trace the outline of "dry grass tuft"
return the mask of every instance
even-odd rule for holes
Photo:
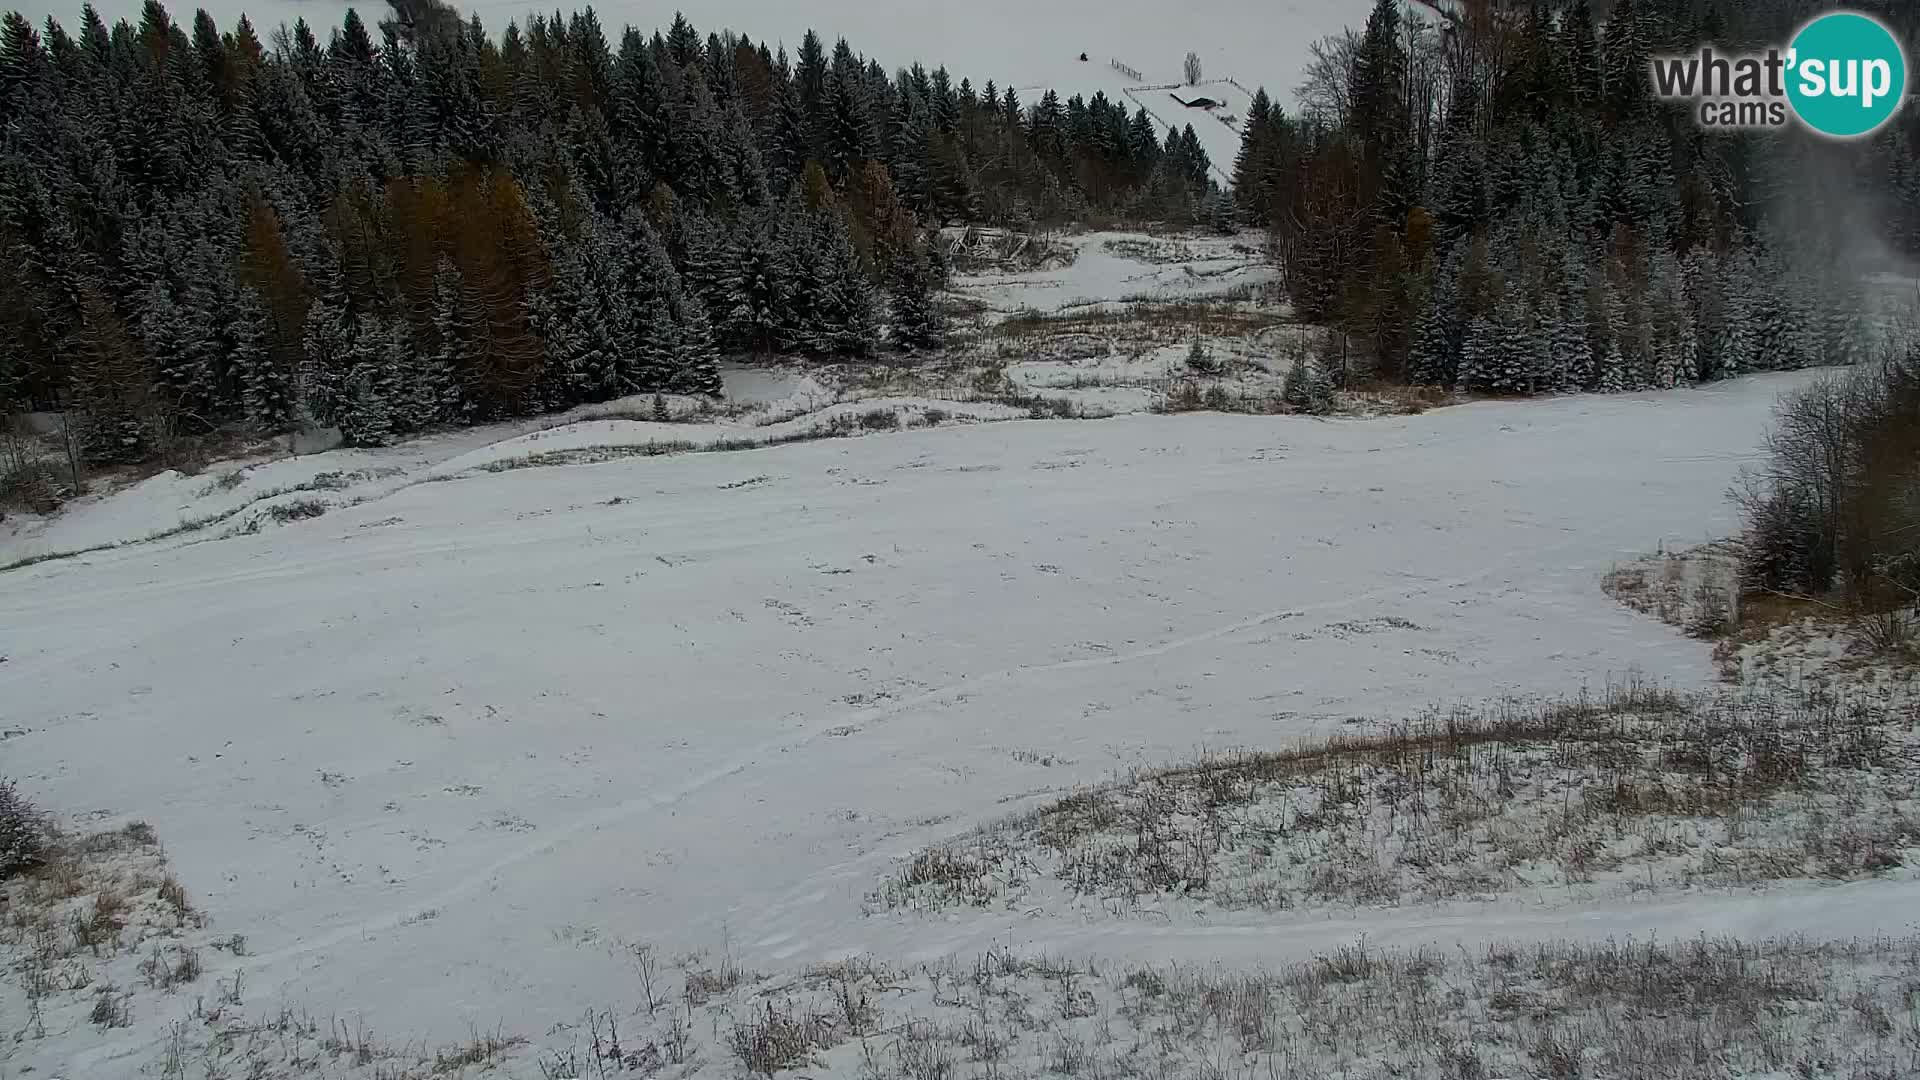
[[[1910,708],[1885,700],[1805,694],[1688,696],[1634,684],[1597,697],[1431,712],[1410,722],[1279,751],[1220,754],[1075,793],[1032,814],[912,856],[869,897],[870,907],[926,910],[958,905],[1030,905],[1051,890],[1064,897],[1133,905],[1148,896],[1179,896],[1220,907],[1284,908],[1421,902],[1573,887],[1617,893],[1699,886],[1746,886],[1788,878],[1847,879],[1899,871],[1920,856],[1920,741]]]

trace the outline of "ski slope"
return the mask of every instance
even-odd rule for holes
[[[1511,934],[1904,929],[1911,881],[1786,891],[1781,902],[1682,894],[1646,904],[1543,895],[1465,908],[1360,912],[1336,926],[1269,913],[1185,927],[975,910],[936,919],[864,916],[861,900],[899,856],[1116,771],[1224,746],[1276,745],[1341,722],[1497,693],[1569,693],[1630,671],[1692,687],[1713,678],[1709,647],[1617,606],[1597,585],[1609,565],[1655,545],[1724,533],[1732,521],[1723,494],[1793,375],[1663,394],[1463,406],[1416,417],[1363,421],[1201,416],[950,426],[751,451],[457,474],[253,535],[172,546],[139,545],[0,573],[0,712],[8,773],[45,804],[100,821],[149,820],[217,934],[245,934],[247,956],[207,952],[209,982],[244,972],[249,1007],[364,1018],[391,1037],[441,1041],[502,1025],[528,1038],[635,993],[614,939],[718,950],[767,973],[866,951],[905,962],[1008,942],[1070,952],[1246,961],[1298,955],[1341,933],[1402,942]],[[143,999],[133,1027],[18,1043],[8,1071],[131,1076],[192,996]],[[1358,636],[1335,631],[1368,620],[1402,620],[1410,629]]]
[[[1163,70],[1142,67],[1119,56],[1108,57],[1089,53],[1087,62],[1079,62],[1075,54],[1037,69],[1027,80],[1013,84],[1023,103],[1031,107],[1050,89],[1064,102],[1076,94],[1089,98],[1100,92],[1132,111],[1144,107],[1155,122],[1160,140],[1191,125],[1209,158],[1214,178],[1224,186],[1231,183],[1232,166],[1239,150],[1243,121],[1253,100],[1249,90],[1223,78],[1205,79],[1196,86],[1182,85],[1177,58],[1168,62]],[[1226,103],[1219,109],[1190,108],[1179,103],[1203,97]]]

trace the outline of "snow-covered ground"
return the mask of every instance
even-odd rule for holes
[[[869,416],[871,428],[1002,420],[1025,414],[1005,404],[869,395],[855,401],[804,373],[743,367],[724,372],[733,414],[686,412],[702,403],[683,398],[667,403],[671,419],[652,419],[652,398],[644,395],[577,409],[564,414],[451,431],[389,447],[288,455],[283,451],[221,463],[191,474],[170,469],[125,487],[113,487],[74,501],[52,516],[17,514],[0,526],[0,567],[25,560],[73,555],[124,544],[187,544],[257,532],[262,528],[384,498],[413,485],[448,481],[468,474],[623,457],[731,449],[861,432]]]
[[[1160,302],[1214,297],[1278,282],[1278,275],[1255,233],[1231,237],[1193,235],[1162,237],[1130,232],[1094,232],[1059,236],[1046,241],[1063,249],[1060,264],[1034,269],[960,276],[953,285],[958,295],[978,302],[994,315],[1033,312],[1065,314],[1126,302]]]
[[[955,277],[953,294],[980,307],[987,327],[1016,315],[1110,316],[1114,323],[1095,336],[1066,326],[1066,338],[1048,331],[1000,345],[1006,384],[997,391],[975,385],[971,369],[941,369],[932,376],[916,368],[734,365],[722,367],[723,399],[718,404],[689,398],[664,398],[667,421],[658,420],[653,398],[645,395],[580,407],[564,413],[446,432],[387,448],[288,454],[283,444],[191,472],[169,470],[124,487],[105,481],[52,517],[17,513],[0,522],[0,565],[149,539],[184,545],[281,524],[292,517],[383,498],[407,487],[475,472],[604,457],[782,442],[815,434],[858,432],[877,409],[894,415],[901,426],[1001,420],[1024,416],[1028,410],[992,398],[1036,394],[1068,400],[1085,413],[1110,414],[1146,411],[1184,371],[1189,325],[1121,327],[1122,316],[1143,306],[1209,300],[1270,286],[1276,276],[1251,237],[1177,236],[1098,231],[1045,238],[1063,254],[1038,270],[1007,269]],[[1206,340],[1221,357],[1277,365],[1277,326]],[[1277,376],[1244,368],[1213,379],[1239,392],[1274,392]],[[1248,303],[1269,323],[1282,314]]]
[[[904,855],[1128,767],[1332,730],[1343,721],[1509,692],[1567,693],[1629,671],[1691,687],[1714,679],[1710,648],[1618,605],[1598,588],[1607,568],[1658,540],[1726,533],[1728,480],[1756,446],[1776,394],[1805,378],[1782,375],[1665,394],[1486,404],[1370,421],[1136,415],[1105,421],[947,424],[766,449],[495,470],[443,457],[444,482],[415,483],[250,535],[112,549],[0,573],[0,714],[7,773],[44,804],[98,821],[150,821],[213,936],[245,935],[245,955],[203,950],[207,985],[243,974],[248,1008],[359,1018],[392,1038],[446,1041],[501,1027],[535,1042],[590,1008],[632,1007],[633,958],[614,941],[651,942],[664,956],[702,947],[767,973],[866,952],[902,963],[1005,945],[1140,960],[1289,960],[1353,937],[1403,944],[1591,934],[1907,930],[1920,895],[1907,880],[1631,901],[1532,900],[1311,916],[1234,912],[1191,926],[994,910],[865,915],[864,901]],[[55,1015],[48,1035],[9,1047],[8,1072],[129,1076],[193,1007],[192,994],[153,995],[118,1029]]]

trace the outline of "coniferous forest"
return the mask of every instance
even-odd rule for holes
[[[89,5],[73,26],[6,16],[0,55],[0,411],[65,410],[85,458],[105,463],[165,457],[175,441],[223,432],[275,433],[307,421],[340,428],[349,443],[374,446],[425,429],[542,412],[641,392],[714,393],[722,355],[775,353],[830,358],[922,353],[941,344],[942,226],[975,222],[1036,229],[1094,222],[1262,230],[1299,315],[1337,329],[1343,375],[1501,393],[1660,387],[1852,357],[1860,339],[1856,238],[1870,234],[1891,253],[1920,253],[1920,116],[1911,110],[1877,138],[1844,147],[1793,133],[1708,134],[1648,93],[1646,56],[1711,40],[1731,46],[1779,42],[1812,4],[1665,0],[1466,2],[1435,27],[1408,22],[1395,0],[1380,0],[1363,29],[1324,46],[1295,113],[1260,92],[1225,190],[1191,129],[1161,139],[1151,118],[1104,97],[1026,101],[989,79],[885,62],[809,33],[795,50],[677,19],[663,30],[603,27],[591,7],[492,28],[434,1],[331,28],[220,26],[202,11],[185,21],[148,0],[138,21],[107,25]]]
[[[1715,43],[1728,52],[1783,47],[1801,21],[1829,5],[1797,1],[1614,0],[1602,19],[1596,1],[1461,4],[1442,35],[1410,33],[1393,0],[1379,0],[1364,30],[1320,53],[1330,69],[1309,87],[1305,122],[1258,103],[1235,174],[1235,193],[1253,221],[1271,230],[1290,295],[1304,317],[1339,326],[1376,377],[1490,393],[1664,388],[1744,373],[1850,361],[1862,350],[1862,271],[1920,253],[1920,114],[1909,108],[1873,140],[1841,145],[1800,132],[1706,132],[1687,109],[1652,97],[1647,58]],[[1911,37],[1920,14],[1902,0],[1876,6]]]
[[[945,270],[925,230],[946,221],[1068,221],[1095,205],[1146,217],[1192,213],[1210,167],[1191,133],[1159,143],[1149,120],[1104,100],[1021,104],[1016,93],[916,66],[896,73],[809,33],[795,57],[742,37],[701,34],[682,17],[662,36],[627,28],[613,44],[591,9],[508,26],[499,36],[441,6],[371,28],[354,12],[322,40],[304,21],[262,37],[246,20],[223,30],[202,11],[188,29],[151,1],[138,24],[109,26],[88,6],[75,33],[9,15],[0,47],[1,192],[2,398],[8,408],[72,408],[93,461],[134,461],[165,450],[167,440],[233,426],[269,433],[307,417],[365,446],[438,425],[475,422],[645,392],[714,393],[723,350],[851,357],[934,346],[942,334],[933,298]]]

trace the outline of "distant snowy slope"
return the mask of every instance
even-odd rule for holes
[[[843,35],[859,50],[891,69],[917,62],[944,66],[982,86],[989,79],[1018,87],[1052,79],[1064,95],[1106,88],[1105,58],[1118,57],[1156,82],[1175,82],[1187,50],[1199,53],[1209,79],[1230,76],[1251,89],[1264,84],[1278,99],[1289,103],[1313,40],[1365,22],[1369,0],[1218,0],[1204,5],[1098,0],[968,0],[964,2],[854,0],[618,0],[594,6],[612,42],[629,22],[645,30],[665,27],[682,8],[703,32],[730,28],[796,49],[806,29],[816,29],[828,43]],[[244,11],[262,30],[303,17],[320,28],[337,25],[349,5],[336,0],[203,0],[202,5],[226,28]],[[556,6],[524,0],[466,0],[455,5],[497,32],[507,23]],[[37,1],[21,9],[36,20],[52,13],[71,29],[79,24],[80,4]],[[104,0],[96,5],[106,19],[139,19],[140,0]],[[194,6],[179,0],[168,8],[182,22],[190,20]],[[385,12],[383,3],[359,4],[362,15],[374,19]],[[1083,51],[1095,62],[1083,65],[1074,62]],[[564,12],[584,4],[561,3]]]
[[[1197,86],[1181,86],[1180,57],[1168,55],[1159,65],[1148,61],[1161,59],[1156,52],[1149,57],[1107,56],[1089,52],[1087,62],[1078,61],[1079,53],[1069,53],[1038,67],[1012,84],[1025,105],[1034,105],[1048,89],[1057,93],[1063,101],[1077,94],[1090,98],[1100,92],[1130,110],[1146,108],[1163,140],[1169,130],[1178,131],[1191,124],[1211,161],[1215,177],[1224,184],[1229,182],[1241,140],[1241,123],[1252,103],[1251,83],[1224,70],[1211,73]],[[1217,109],[1190,108],[1180,103],[1203,98],[1225,103]]]

